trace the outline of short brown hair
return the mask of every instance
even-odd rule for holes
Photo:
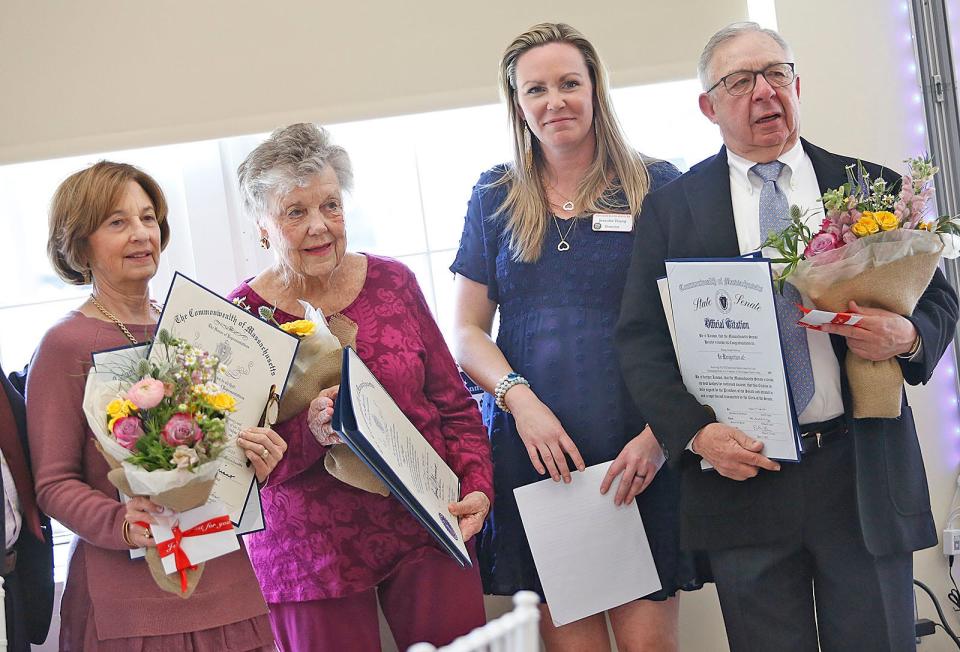
[[[101,161],[70,176],[60,184],[53,197],[50,210],[47,249],[48,256],[58,276],[66,282],[75,285],[84,285],[92,282],[88,257],[88,238],[102,223],[119,201],[129,180],[139,184],[153,204],[161,233],[161,252],[166,246],[171,236],[167,219],[167,203],[159,184],[148,174],[130,164]]]

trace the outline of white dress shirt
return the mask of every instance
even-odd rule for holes
[[[0,475],[2,475],[4,498],[5,532],[5,541],[7,550],[11,549],[17,540],[21,529],[22,519],[19,500],[12,474],[1,451],[0,453]]]
[[[814,423],[829,420],[844,413],[841,393],[839,364],[828,334],[812,330],[806,330],[815,387],[813,398],[798,418],[800,424]],[[759,201],[763,183],[759,176],[748,171],[755,163],[727,150],[730,175],[731,198],[738,241],[741,255],[758,250],[766,234],[761,237],[759,221]],[[814,233],[818,232],[823,215],[820,190],[812,163],[799,142],[778,158],[784,165],[776,184],[786,196],[788,206],[796,205],[809,212],[805,221]],[[764,249],[763,256],[774,257],[778,254],[774,249]],[[805,307],[814,307],[808,297],[801,294]]]

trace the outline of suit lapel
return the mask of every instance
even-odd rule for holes
[[[802,146],[810,159],[814,169],[821,195],[828,190],[837,188],[847,181],[845,169],[843,162],[829,152],[812,144],[801,138]]]
[[[731,200],[729,170],[725,146],[717,155],[691,170],[685,182],[686,193],[694,228],[701,243],[704,257],[737,257],[740,253]]]

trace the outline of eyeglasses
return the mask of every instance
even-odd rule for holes
[[[750,93],[754,90],[757,76],[762,75],[771,87],[786,87],[795,80],[794,63],[774,63],[762,70],[756,71],[743,70],[731,73],[723,77],[705,92],[709,93],[722,84],[731,96],[741,96]]]

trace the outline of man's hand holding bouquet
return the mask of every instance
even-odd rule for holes
[[[822,196],[824,217],[816,234],[807,224],[809,213],[793,205],[785,229],[768,237],[762,247],[775,249],[779,255],[771,260],[783,266],[775,279],[780,289],[785,281],[791,283],[820,309],[835,312],[854,310],[868,316],[885,311],[906,317],[911,314],[934,274],[942,256],[953,258],[960,254],[957,243],[960,226],[950,217],[929,218],[927,205],[933,193],[932,177],[938,170],[927,157],[907,160],[909,172],[896,183],[890,185],[882,178],[872,179],[861,164],[847,167],[848,182]],[[894,355],[879,360],[862,357],[856,353],[856,345],[851,342],[845,363],[853,401],[853,417],[858,418],[894,418],[900,415],[903,374]]]

